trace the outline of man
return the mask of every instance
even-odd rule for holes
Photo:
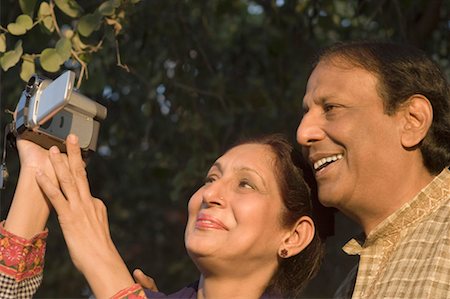
[[[374,42],[339,43],[322,52],[309,78],[303,102],[304,114],[297,131],[297,139],[314,168],[320,202],[329,207],[335,207],[360,224],[364,232],[363,238],[355,238],[345,245],[344,249],[348,254],[360,256],[359,265],[351,272],[338,291],[335,297],[349,298],[450,298],[450,169],[450,95],[448,83],[438,66],[417,49],[404,45]]]

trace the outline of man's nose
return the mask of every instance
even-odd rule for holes
[[[312,114],[308,112],[303,117],[301,120],[297,130],[297,141],[301,146],[308,147],[312,145],[313,143],[324,139],[326,134],[320,125],[320,121],[317,117]]]

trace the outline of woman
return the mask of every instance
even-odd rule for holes
[[[318,270],[322,252],[321,243],[313,223],[309,189],[298,164],[300,157],[284,139],[276,134],[264,138],[245,141],[233,147],[217,160],[209,171],[204,184],[190,199],[188,207],[189,214],[185,235],[185,242],[188,253],[202,274],[198,282],[182,290],[183,297],[196,298],[229,298],[296,297],[304,285]],[[67,140],[68,155],[59,153],[56,147],[50,149],[48,161],[37,168],[36,179],[38,185],[48,197],[55,209],[73,262],[86,278],[97,298],[125,298],[132,295],[145,297],[143,289],[135,283],[111,240],[105,207],[101,201],[91,196],[76,136],[70,135]],[[18,217],[8,216],[4,229],[14,232],[25,224],[17,225]],[[148,298],[159,294],[147,292]],[[15,198],[21,190],[19,182]]]

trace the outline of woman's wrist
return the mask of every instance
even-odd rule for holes
[[[110,298],[122,290],[130,287],[135,284],[135,282],[130,273],[127,267],[117,251],[115,249],[106,255],[106,253],[99,257],[93,258],[97,261],[93,264],[87,265],[82,272],[89,284],[97,299],[98,298]]]
[[[22,168],[19,177],[16,189],[11,206],[6,219],[4,226],[5,229],[21,237],[28,239],[43,231],[49,216],[50,210],[50,205],[38,185],[35,179],[35,168],[30,167],[28,168]]]

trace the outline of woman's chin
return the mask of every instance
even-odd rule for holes
[[[186,248],[188,253],[191,258],[193,258],[197,257],[197,258],[209,256],[213,254],[216,250],[210,246],[208,245],[214,245],[212,244],[206,244],[206,242],[196,242],[192,241],[190,242],[186,242]]]

